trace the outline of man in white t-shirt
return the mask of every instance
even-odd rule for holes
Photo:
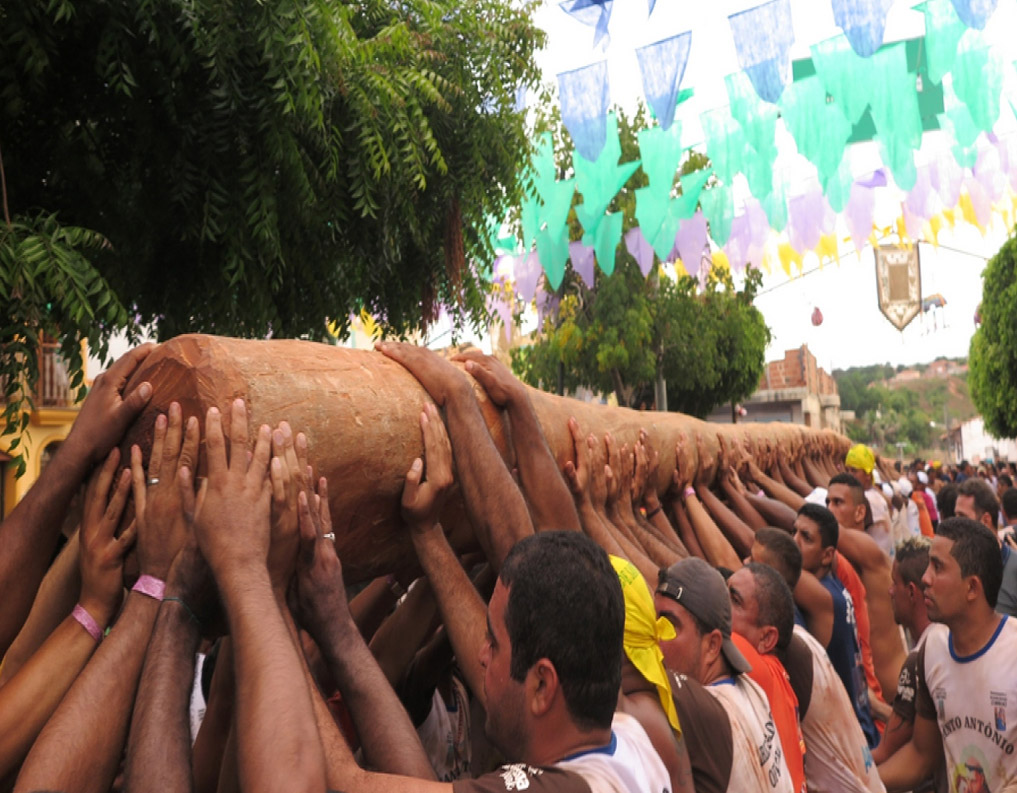
[[[671,622],[675,629],[675,638],[661,643],[666,667],[679,677],[672,689],[680,719],[687,734],[701,732],[696,721],[705,709],[701,702],[697,708],[691,705],[703,687],[722,706],[729,719],[732,744],[729,762],[719,785],[703,784],[695,778],[696,789],[793,793],[793,786],[767,698],[761,688],[745,674],[752,667],[731,640],[731,604],[727,587],[721,574],[702,559],[690,556],[661,571],[655,601],[658,614]],[[694,773],[707,765],[690,740],[689,751]]]
[[[912,738],[878,768],[888,791],[910,790],[931,773],[945,754],[947,782],[952,793],[1012,790],[1017,784],[1017,683],[1012,672],[1017,648],[1017,621],[994,611],[1002,574],[1002,562],[994,533],[979,522],[959,516],[942,521],[931,544],[928,567],[922,580],[928,616],[939,623],[928,627],[917,661],[916,712]]]
[[[887,554],[892,556],[891,525],[889,507],[885,498],[880,490],[876,488],[873,474],[875,467],[875,456],[871,449],[863,444],[857,444],[850,449],[845,458],[845,470],[855,478],[864,488],[872,515],[872,524],[866,530]]]

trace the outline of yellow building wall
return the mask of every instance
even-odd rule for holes
[[[74,420],[78,414],[78,408],[42,408],[33,412],[30,424],[16,452],[23,447],[27,450],[27,470],[21,478],[15,478],[15,466],[10,463],[5,464],[3,481],[4,497],[4,518],[9,513],[39,477],[45,449],[51,444],[63,441],[67,437]],[[4,443],[0,449],[14,457]]]

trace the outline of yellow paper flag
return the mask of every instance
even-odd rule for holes
[[[796,264],[799,274],[802,272],[803,266],[802,256],[795,250],[789,242],[783,242],[778,245],[778,256],[781,263],[782,267],[789,278],[792,277],[791,268],[792,262]]]

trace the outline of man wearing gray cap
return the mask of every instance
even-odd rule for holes
[[[687,737],[696,791],[751,791],[793,793],[793,788],[766,696],[760,687],[743,673],[752,668],[731,640],[731,606],[727,587],[720,573],[700,558],[690,557],[660,571],[655,601],[656,612],[674,625],[676,638],[660,643],[671,676],[674,702]]]

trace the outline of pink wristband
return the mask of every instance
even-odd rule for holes
[[[89,634],[96,643],[100,641],[103,634],[103,630],[87,610],[79,604],[74,607],[71,615]]]
[[[684,496],[687,497],[692,496],[697,494],[693,486],[687,486],[684,491]]]
[[[132,588],[133,591],[141,593],[161,602],[164,598],[165,586],[165,582],[153,576],[147,575],[141,575]]]

